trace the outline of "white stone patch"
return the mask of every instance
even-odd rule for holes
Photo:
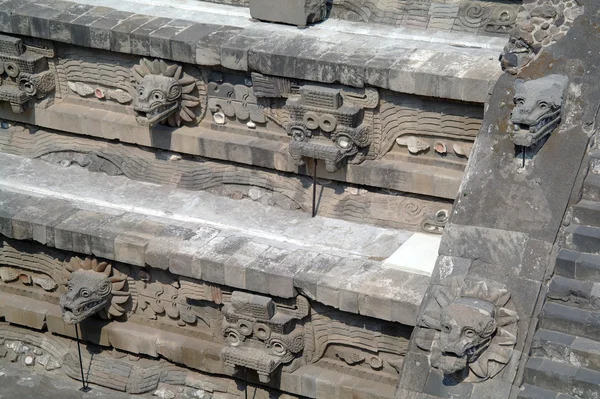
[[[429,276],[432,274],[438,255],[441,239],[441,235],[436,235],[420,233],[415,233],[388,258],[383,262],[383,266],[412,272]]]

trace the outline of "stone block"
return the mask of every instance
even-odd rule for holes
[[[199,42],[208,36],[221,26],[218,25],[202,24],[197,23],[188,27],[173,37],[172,36],[170,45],[171,49],[171,56],[174,61],[184,62],[193,64],[196,60],[196,48]]]
[[[207,226],[203,226],[195,231],[195,235],[188,240],[182,241],[176,250],[170,252],[169,269],[171,273],[189,277],[201,279],[202,274],[200,261],[196,256],[197,252],[201,257],[202,248],[219,234],[219,230]]]
[[[232,287],[246,289],[246,280],[247,270],[250,265],[254,263],[259,263],[262,254],[269,249],[268,245],[256,243],[251,241],[244,244],[241,248],[232,255],[224,265],[224,270],[225,284]],[[264,288],[258,292],[263,292]]]
[[[223,373],[223,364],[221,360],[220,353],[222,346],[208,342],[192,338],[185,338],[177,343],[181,345],[182,356],[181,359],[181,363],[188,367],[212,373]]]
[[[164,333],[157,329],[134,324],[130,322],[128,323],[111,323],[106,326],[110,345],[118,349],[137,354],[143,354],[154,357],[159,356],[157,345],[160,335]]]
[[[233,37],[242,31],[242,29],[236,27],[222,26],[203,37],[196,43],[196,55],[195,64],[202,66],[221,66],[221,46]]]
[[[18,0],[11,0],[0,3],[0,31],[7,33],[12,33],[12,16],[18,12],[16,11],[27,4],[23,2]]]
[[[39,198],[3,191],[0,197],[0,234],[1,234],[9,238],[13,238],[13,219],[22,211],[23,207],[34,205],[39,201]],[[17,226],[17,229],[25,230],[28,230],[29,221],[24,220],[21,226]],[[19,231],[17,230],[18,235],[24,232],[19,233]]]
[[[1,312],[5,320],[8,322],[40,330],[45,326],[46,313],[48,313],[49,308],[56,306],[33,299],[4,293],[0,293]]]
[[[111,46],[111,29],[120,24],[120,23],[133,15],[133,13],[113,10],[100,18],[96,20],[89,25],[90,43],[90,47],[101,49],[110,50]]]
[[[93,6],[84,4],[74,4],[63,12],[51,20],[49,24],[50,39],[53,40],[66,43],[74,43],[82,45],[87,44],[86,40],[89,36],[87,29],[80,29],[81,25],[73,25],[72,22],[93,8]]]
[[[269,247],[263,252],[252,262],[245,267],[245,287],[249,290],[259,292],[265,294],[278,295],[271,293],[269,285],[269,280],[272,275],[277,276],[277,271],[280,264],[290,253],[290,251],[274,247]],[[293,285],[287,292],[283,292],[284,297],[289,297],[294,295]],[[282,291],[286,287],[279,287]]]
[[[472,396],[473,383],[465,382],[457,384],[451,377],[447,377],[435,370],[431,370],[428,376],[423,392],[441,398],[468,398]]]
[[[193,264],[199,264],[202,272],[202,279],[206,281],[218,284],[225,284],[225,265],[229,258],[247,243],[251,240],[249,238],[236,236],[228,237],[217,237],[213,239],[194,255]]]
[[[143,266],[147,263],[145,257],[146,250],[149,245],[149,240],[146,238],[131,234],[124,233],[117,236],[114,241],[114,260],[125,263],[139,266]],[[165,269],[169,266],[165,266],[161,269]],[[154,264],[150,266],[157,267]]]
[[[309,366],[302,369],[303,373],[301,379],[301,395],[307,397],[312,398],[316,398],[317,390],[317,380],[323,370],[319,367]]]
[[[131,32],[129,36],[130,37],[131,53],[136,55],[149,56],[150,54],[150,34],[156,30],[168,24],[173,19],[169,18],[159,17],[155,17]]]
[[[317,299],[317,289],[318,283],[322,276],[329,272],[342,258],[337,256],[325,254],[318,254],[314,259],[314,260],[301,269],[297,269],[297,272],[294,277],[294,286],[309,298],[315,300]]]
[[[350,273],[340,282],[339,291],[339,309],[350,313],[359,314],[359,293],[363,291],[362,287],[367,285],[367,284],[381,269],[381,265],[379,262],[371,261],[365,261],[354,273]]]
[[[588,311],[550,302],[545,304],[540,315],[540,320],[539,324],[541,328],[553,330],[569,334],[586,337],[586,328],[587,320],[590,314]]]
[[[110,45],[111,51],[123,53],[132,53],[131,33],[154,18],[150,16],[140,15],[135,14],[122,21],[111,29],[110,38]]]
[[[573,251],[566,249],[561,249],[558,254],[556,258],[555,266],[554,270],[555,274],[568,278],[575,278],[576,263],[580,255],[580,252]]]
[[[29,35],[40,38],[47,39],[50,37],[50,30],[49,28],[50,20],[54,19],[72,5],[71,3],[57,1],[49,5],[44,5],[32,3],[25,4],[23,7],[19,8],[18,13],[13,15],[12,24],[14,33],[19,33],[23,35]]]
[[[482,262],[499,265],[505,265],[505,267],[514,267],[521,264],[528,238],[527,234],[509,231],[478,227],[452,224],[446,227],[441,243],[439,251],[440,255],[446,255],[472,259],[478,259]]]
[[[150,56],[166,59],[170,59],[172,57],[171,50],[171,43],[173,38],[193,25],[193,22],[179,19],[176,19],[171,21],[150,33]]]
[[[272,35],[270,31],[264,30],[246,29],[241,32],[222,44],[220,50],[221,58],[220,62],[223,67],[234,70],[249,71],[248,57],[248,53],[251,48]]]
[[[269,22],[275,22],[301,26],[305,26],[308,24],[318,22],[325,18],[326,14],[326,0],[249,0],[250,13],[253,18]]]
[[[430,366],[429,359],[426,355],[410,351],[405,356],[403,365],[402,378],[400,379],[399,388],[403,388],[409,390],[419,392],[423,392],[430,372]]]
[[[575,278],[582,280],[589,280],[600,284],[600,255],[587,254],[585,253],[580,255],[575,264]]]

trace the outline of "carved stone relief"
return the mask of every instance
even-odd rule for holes
[[[111,319],[123,316],[132,306],[132,297],[129,291],[128,277],[106,262],[101,262],[94,258],[88,257],[83,260],[77,257],[72,257],[66,267],[71,273],[67,287],[67,292],[61,296],[60,301],[64,321],[68,324],[76,324],[95,314],[106,319]]]
[[[297,296],[295,305],[290,309],[277,304],[269,297],[234,291],[231,296],[231,302],[226,304],[222,310],[224,315],[223,332],[225,340],[229,346],[224,348],[221,353],[225,365],[231,368],[232,373],[239,367],[255,370],[261,382],[268,383],[273,373],[283,364],[288,364],[301,353],[305,345],[305,335],[302,320],[308,316],[310,307],[305,297]]]
[[[126,105],[130,106],[135,93],[134,82],[131,71],[135,60],[124,57],[120,57],[112,53],[100,51],[91,51],[87,49],[69,47],[58,45],[57,50],[58,58],[57,67],[59,96],[64,99],[70,96],[74,96],[90,100],[86,105],[95,107],[108,105],[111,110],[110,105]]]
[[[394,25],[401,25],[442,30],[478,32],[490,34],[505,34],[514,26],[520,7],[519,1],[493,2],[468,0],[442,1],[388,0],[375,0],[366,2],[353,0],[333,0],[331,14],[334,18]]]
[[[389,323],[358,316],[352,316],[336,310],[320,305],[315,305],[310,319],[310,323],[306,325],[307,336],[306,343],[306,355],[309,362],[319,364],[366,379],[394,384],[403,362],[403,357],[407,350],[411,331],[412,330],[396,323]]]
[[[511,138],[515,145],[525,147],[539,147],[560,123],[569,81],[567,77],[562,75],[549,75],[542,78],[525,82],[519,79],[515,81],[514,107],[511,116],[512,129],[510,133]]]
[[[436,286],[433,297],[427,305],[419,322],[419,329],[415,336],[415,342],[419,348],[429,352],[431,365],[435,368],[458,381],[480,382],[496,376],[510,360],[517,340],[517,326],[518,316],[510,299],[510,293],[507,288],[495,282],[475,281],[465,281],[462,285],[458,279],[450,278]]]
[[[172,393],[174,398],[182,399],[218,397],[230,399],[242,397],[243,391],[239,390],[234,380],[195,372],[171,364],[163,359],[151,359],[113,349],[88,344],[82,351],[82,358],[86,375],[86,382],[115,390],[132,394],[141,394],[153,391],[160,387]],[[61,371],[71,378],[81,381],[81,374],[77,349],[74,341],[56,335],[28,330],[0,322],[0,357],[23,366],[25,371],[31,370],[57,373]]]
[[[31,101],[45,98],[55,89],[55,74],[50,70],[49,59],[54,57],[54,51],[49,43],[42,43],[38,46],[25,44],[22,38],[0,35],[0,102],[8,102],[15,113],[22,113],[29,107]]]
[[[195,126],[201,121],[206,110],[206,84],[201,72],[195,67],[167,62],[157,59],[153,60],[101,51],[91,51],[87,49],[75,49],[60,45],[58,49],[58,63],[57,68],[60,91],[60,97],[64,99],[71,97],[85,102],[89,106],[109,111],[135,115],[138,124],[150,127],[160,124],[176,127],[184,125]]]
[[[199,79],[186,73],[181,65],[174,64],[170,65],[162,60],[154,60],[142,59],[138,65],[134,66],[132,72],[137,84],[133,107],[137,114],[138,124],[151,127],[159,123],[165,123],[171,126],[178,127],[184,123],[197,126],[205,111],[198,87],[205,85]]]

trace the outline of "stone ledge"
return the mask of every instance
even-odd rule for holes
[[[59,249],[92,255],[142,266],[147,265],[185,276],[232,287],[285,298],[294,297],[297,289],[313,300],[345,311],[414,326],[418,309],[429,281],[429,277],[383,266],[383,260],[397,247],[401,232],[381,229],[381,233],[360,233],[370,245],[355,252],[284,239],[276,240],[261,233],[225,225],[203,224],[193,220],[183,221],[172,218],[136,213],[143,205],[130,207],[131,213],[119,207],[112,208],[100,205],[94,200],[84,203],[59,199],[49,193],[43,194],[43,188],[33,196],[27,194],[26,186],[21,186],[18,193],[1,189],[0,194],[0,234],[10,238],[34,240]],[[353,223],[326,221],[342,229],[360,228]],[[125,191],[126,187],[117,186],[113,194],[106,192],[108,196]],[[327,236],[319,233],[314,237],[324,241]],[[80,190],[85,194],[85,184],[81,184]],[[160,190],[154,189],[157,197],[161,196]],[[127,182],[131,186],[143,183]],[[340,282],[340,275],[346,278]]]
[[[501,72],[497,58],[500,50],[497,42],[490,50],[490,38],[473,36],[473,41],[480,48],[462,46],[451,43],[429,42],[430,37],[405,34],[406,39],[387,38],[376,35],[344,33],[324,30],[313,33],[278,28],[268,24],[256,23],[256,27],[241,28],[225,24],[204,24],[206,20],[219,20],[209,13],[197,22],[162,17],[158,15],[143,15],[98,5],[79,4],[60,0],[0,0],[0,32],[25,35],[93,48],[138,55],[155,57],[205,66],[222,66],[229,69],[243,71],[252,70],[271,75],[289,77],[327,83],[337,82],[357,87],[371,85],[404,93],[481,103],[487,102],[491,89]]]
[[[75,339],[77,327],[79,336],[85,341],[107,347],[111,347],[134,354],[146,355],[153,358],[162,357],[169,361],[203,372],[232,376],[223,365],[221,359],[221,349],[224,345],[171,332],[164,331],[130,322],[124,323],[108,322],[96,319],[89,319],[76,326],[65,324],[62,320],[60,308],[56,305],[0,292],[0,317],[13,324],[30,327],[40,330],[44,328],[51,333]],[[299,367],[294,373],[282,372],[279,380],[267,385],[294,394],[309,398],[320,398],[325,391],[337,396],[336,392],[343,392],[350,397],[367,397],[375,399],[393,399],[394,386],[347,375],[313,365]],[[256,377],[250,375],[249,382],[259,383]],[[132,334],[136,339],[132,340]]]
[[[12,113],[8,104],[0,104],[0,118],[88,136],[92,132],[98,132],[103,139],[112,140],[183,153],[300,174],[308,174],[306,167],[299,167],[294,164],[289,154],[285,141],[277,142],[272,140],[240,135],[224,135],[217,131],[201,127],[189,128],[182,127],[173,132],[159,126],[150,131],[146,128],[136,125],[134,116],[102,110],[90,110],[90,107],[64,102],[45,109],[40,108],[17,114]],[[318,169],[318,177],[342,181],[353,184],[372,186],[454,200],[462,179],[463,172],[433,165],[417,164],[395,160],[368,160],[358,165],[347,164],[343,169],[333,173],[327,172],[323,162]]]

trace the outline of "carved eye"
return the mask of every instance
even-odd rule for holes
[[[89,298],[91,294],[89,290],[85,289],[83,289],[80,291],[80,295],[84,298]]]
[[[160,101],[164,99],[162,92],[158,91],[154,91],[152,94],[152,98],[157,101]]]
[[[144,94],[144,90],[143,88],[139,88],[138,91],[138,95],[141,96]]]
[[[475,336],[475,331],[474,331],[470,329],[467,329],[464,331],[464,335],[469,338],[471,338]]]
[[[525,103],[525,99],[521,97],[515,97],[514,102],[517,106],[523,106]]]
[[[542,109],[547,109],[549,108],[549,104],[545,102],[540,102],[539,104],[539,108]]]
[[[69,292],[73,291],[73,287],[70,283],[68,286],[68,290]]]

